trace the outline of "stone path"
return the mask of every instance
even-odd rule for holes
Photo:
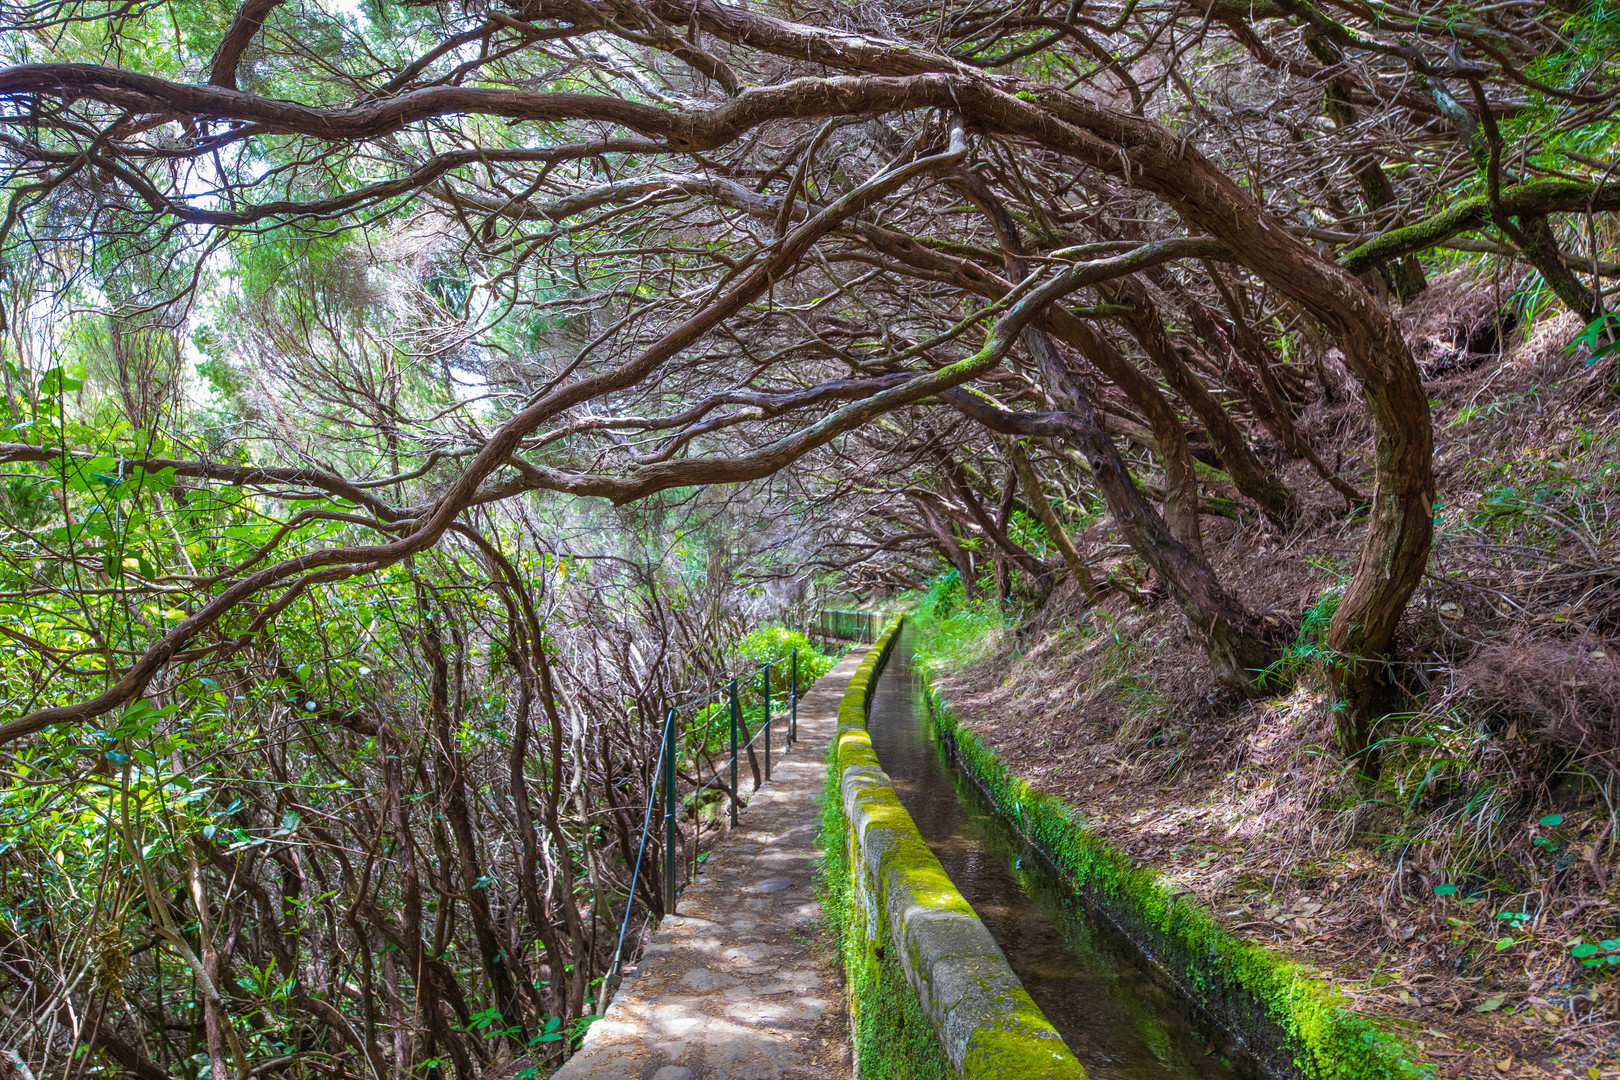
[[[702,875],[681,895],[675,916],[666,917],[647,946],[639,966],[627,975],[605,1016],[590,1027],[581,1050],[554,1075],[554,1080],[832,1080],[850,1075],[846,1020],[833,945],[821,929],[814,887],[815,843],[828,743],[836,729],[838,704],[865,651],[857,648],[813,686],[799,702],[798,740],[789,754],[773,761],[772,780],[755,793],[735,830],[726,835],[704,864]]]

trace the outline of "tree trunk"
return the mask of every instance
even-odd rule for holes
[[[1329,643],[1343,658],[1329,669],[1333,695],[1339,703],[1339,743],[1350,752],[1361,750],[1394,693],[1385,663],[1402,613],[1426,566],[1432,540],[1434,491],[1432,422],[1420,374],[1396,321],[1349,272],[1322,257],[1287,229],[1181,136],[1152,121],[1113,110],[1060,91],[1036,87],[1027,111],[1006,99],[975,99],[966,109],[975,116],[981,109],[996,122],[1115,175],[1127,167],[1133,184],[1161,196],[1190,225],[1207,231],[1244,265],[1323,323],[1343,350],[1346,365],[1359,380],[1377,431],[1371,517],[1358,565],[1330,628]],[[1073,137],[1052,121],[1073,125]],[[972,93],[959,88],[957,100]]]
[[[1202,554],[1197,477],[1182,421],[1163,394],[1109,342],[1078,318],[1062,319],[1062,305],[1052,305],[1053,316],[1062,323],[1062,337],[1120,388],[1148,420],[1165,474],[1164,516],[1172,535],[1193,553]],[[1030,273],[1019,228],[1000,200],[978,176],[966,170],[952,170],[946,178],[983,212],[997,234],[1008,276],[1016,282]],[[1025,330],[1026,348],[1034,340],[1048,341],[1043,331]]]
[[[1006,444],[1006,451],[1024,491],[1026,503],[1041,522],[1053,544],[1060,552],[1069,570],[1089,602],[1093,604],[1101,602],[1102,592],[1048,500],[1032,463],[1016,439],[1009,439]]]
[[[1047,309],[1047,325],[1060,326],[1066,339],[1127,393],[1134,404],[1145,405],[1165,470],[1164,516],[1149,505],[1101,421],[1089,394],[1075,377],[1045,329],[1032,323],[1020,335],[1050,391],[1063,401],[1072,418],[1076,447],[1085,457],[1116,524],[1131,547],[1166,582],[1188,622],[1205,645],[1216,680],[1230,691],[1251,696],[1259,693],[1258,676],[1275,663],[1278,653],[1268,628],[1222,587],[1203,555],[1199,525],[1197,480],[1183,426],[1162,393],[1106,340],[1057,303]],[[1008,275],[1016,281],[1028,273],[1018,226],[998,199],[976,175],[958,169],[946,177],[984,213],[999,238]]]
[[[522,1038],[508,1037],[514,1049],[520,1050],[527,1038],[527,1025],[520,1008],[516,983],[508,966],[489,904],[488,893],[480,867],[466,795],[466,767],[458,748],[456,730],[460,716],[453,716],[448,668],[437,626],[445,621],[443,609],[425,612],[434,618],[425,621],[419,638],[431,672],[429,696],[433,727],[431,735],[437,792],[454,841],[455,857],[485,975],[490,979],[505,1030],[515,1030]],[[458,656],[466,652],[456,641]]]
[[[1186,620],[1205,646],[1217,682],[1228,690],[1250,697],[1260,693],[1259,676],[1276,662],[1278,653],[1271,631],[1222,586],[1205,560],[1180,541],[1139,490],[1116,446],[1105,431],[1087,393],[1064,370],[1055,346],[1040,331],[1027,331],[1027,338],[1050,384],[1061,393],[1075,422],[1073,442],[1083,455],[1118,527],[1128,544],[1168,586]]]
[[[1191,371],[1171,339],[1146,287],[1133,278],[1121,278],[1101,291],[1134,310],[1121,319],[1174,390],[1199,417],[1219,458],[1238,491],[1256,503],[1264,514],[1280,529],[1288,530],[1298,517],[1298,502],[1286,484],[1259,461],[1243,432]]]

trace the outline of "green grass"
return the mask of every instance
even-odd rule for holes
[[[930,673],[958,670],[981,660],[996,648],[1010,624],[1008,618],[992,600],[968,604],[956,571],[951,571],[934,580],[918,597],[915,609],[908,618],[919,642],[926,641],[926,648],[918,646],[912,662]]]

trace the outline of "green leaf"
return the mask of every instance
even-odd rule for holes
[[[1474,1007],[1474,1011],[1482,1013],[1487,1013],[1496,1011],[1501,1008],[1505,1001],[1505,995],[1497,995],[1490,998],[1484,1002]]]
[[[1456,886],[1448,883],[1435,886],[1433,891],[1436,895],[1443,896],[1448,896],[1455,895],[1458,890]]]
[[[1550,827],[1561,825],[1564,821],[1563,815],[1554,814],[1550,814],[1540,818],[1539,823],[1541,826]]]
[[[1583,942],[1570,950],[1573,957],[1583,959],[1595,955],[1599,950],[1597,946],[1590,943]]]
[[[83,382],[67,377],[61,367],[57,366],[47,370],[39,380],[39,389],[43,395],[58,395],[64,392],[75,391],[82,388]]]

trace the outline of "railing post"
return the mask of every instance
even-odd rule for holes
[[[768,661],[762,670],[764,695],[764,717],[763,721],[764,735],[764,777],[767,782],[771,777],[771,692],[770,677],[771,665]]]
[[[677,894],[676,875],[676,835],[677,831],[675,781],[676,772],[675,763],[676,744],[674,719],[676,710],[670,706],[666,709],[664,754],[665,762],[664,778],[665,798],[665,871],[664,875],[665,893],[665,914],[675,915]]]
[[[730,771],[731,795],[730,820],[733,827],[738,825],[739,806],[738,755],[739,704],[736,678],[732,678],[729,685],[730,707],[730,748],[731,752]]]
[[[798,693],[797,676],[797,649],[795,648],[792,655],[791,694],[791,709],[789,735],[789,743],[796,742],[796,722]]]

